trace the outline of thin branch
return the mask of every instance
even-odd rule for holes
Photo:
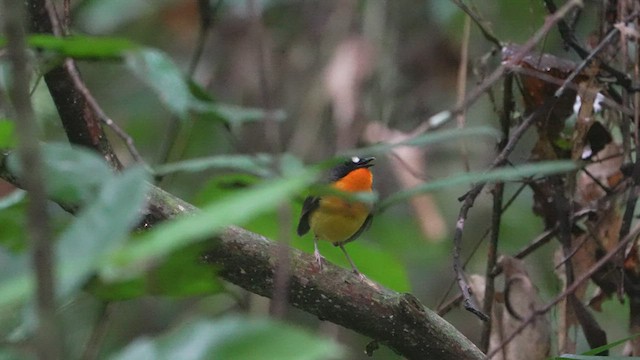
[[[24,173],[29,175],[24,177],[23,184],[28,193],[29,199],[27,207],[27,231],[30,239],[32,267],[35,271],[37,326],[37,351],[39,359],[61,359],[62,333],[56,320],[55,287],[54,273],[55,265],[52,242],[52,236],[42,166],[42,157],[38,139],[38,131],[29,93],[29,75],[25,28],[23,21],[26,17],[23,1],[3,0],[4,30],[7,41],[7,55],[11,69],[12,80],[10,85],[9,92],[16,118],[16,132],[18,140],[18,154]]]
[[[564,19],[560,19],[557,23],[560,34],[564,42],[576,52],[583,59],[589,57],[589,52],[582,47],[578,43],[570,27]],[[602,68],[614,77],[615,77],[617,83],[628,90],[632,90],[633,84],[631,80],[626,74],[615,69],[605,63],[601,64]],[[552,15],[559,11],[556,6],[553,0],[544,0],[545,5],[549,13]]]
[[[111,320],[111,317],[117,304],[115,303],[106,302],[101,304],[101,309],[92,331],[86,345],[82,356],[82,360],[92,360],[97,359]]]
[[[493,33],[492,31],[485,26],[485,22],[477,13],[473,11],[465,4],[460,0],[450,0],[470,17],[478,27],[482,33],[485,38],[490,42],[494,44],[497,49],[502,48],[502,44]]]

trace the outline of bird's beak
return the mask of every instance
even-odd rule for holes
[[[370,158],[366,158],[362,159],[360,165],[359,163],[359,167],[369,168],[375,165],[373,162],[375,159],[375,157],[368,157]]]

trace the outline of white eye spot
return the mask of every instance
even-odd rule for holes
[[[355,156],[351,158],[351,160],[352,162],[357,164],[358,163],[362,160],[358,157]]]

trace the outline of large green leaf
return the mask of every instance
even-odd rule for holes
[[[56,248],[58,269],[57,280],[58,280],[57,295],[61,297],[66,297],[88,280],[89,276],[95,272],[102,258],[117,247],[127,238],[127,234],[138,221],[142,213],[142,207],[145,201],[148,185],[147,180],[148,176],[142,167],[136,167],[127,170],[119,176],[111,177],[100,190],[97,199],[81,212],[78,216],[60,236]]]
[[[556,173],[568,172],[577,168],[576,164],[570,161],[547,161],[522,165],[513,167],[505,167],[490,171],[481,173],[477,172],[471,172],[430,182],[413,188],[397,192],[387,198],[379,204],[378,209],[383,210],[390,206],[409,199],[414,196],[434,191],[453,186],[487,182],[508,181],[521,180],[527,177],[534,176],[548,175]]]
[[[153,49],[145,48],[129,52],[125,57],[125,62],[128,68],[142,81],[152,88],[158,95],[163,103],[177,116],[183,120],[187,117],[193,98],[180,70],[167,55],[160,51]]]
[[[121,277],[130,276],[144,267],[140,266],[163,257],[177,249],[214,235],[228,225],[241,224],[274,207],[294,194],[298,193],[312,182],[315,177],[315,171],[309,170],[300,170],[295,176],[273,180],[233,194],[215,203],[203,207],[201,211],[157,226],[152,230],[144,234],[138,239],[129,243],[112,256],[107,266],[105,275]]]
[[[67,144],[58,144],[42,144],[42,152],[44,160],[44,175],[47,180],[46,185],[50,197],[56,200],[74,204],[88,202],[93,199],[99,188],[105,181],[113,177],[113,173],[105,162],[96,153],[84,148],[72,147]],[[19,178],[24,176],[16,153],[11,153],[8,159],[8,165],[10,170],[17,174]]]
[[[56,293],[57,297],[66,297],[85,282],[96,270],[105,254],[126,238],[126,234],[139,218],[144,201],[147,178],[145,171],[140,167],[125,171],[122,175],[109,178],[100,190],[95,202],[82,211],[78,216],[61,235],[55,246],[57,282]],[[25,255],[12,256],[0,254],[7,258],[1,260],[4,265],[0,283],[0,309],[24,301],[33,293],[33,277]]]
[[[137,340],[113,357],[114,360],[145,359],[179,359],[190,360],[207,359],[242,360],[263,359],[294,360],[335,359],[343,357],[343,350],[338,344],[332,341],[307,332],[303,330],[267,319],[248,319],[240,317],[230,317],[215,321],[200,320],[184,324],[171,332],[154,339],[146,338]]]
[[[135,277],[119,281],[104,281],[98,277],[92,278],[87,288],[90,293],[106,301],[121,301],[148,295],[178,297],[198,296],[218,293],[224,289],[216,275],[216,268],[199,260],[204,252],[211,245],[203,241],[177,250],[166,256],[163,262],[155,266],[146,272]]]
[[[405,265],[390,253],[375,245],[367,241],[367,232],[358,239],[344,246],[346,250],[360,271],[369,278],[389,288],[399,292],[411,292],[411,287],[407,271]],[[346,269],[351,269],[350,264],[341,250],[327,242],[319,242],[319,249],[322,255],[330,262],[337,264]],[[300,237],[296,235],[292,243],[295,247],[310,253],[313,251],[313,239],[311,235]],[[275,222],[277,219],[271,219]]]

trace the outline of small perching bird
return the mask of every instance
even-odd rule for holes
[[[367,203],[349,200],[337,195],[324,195],[322,196],[310,196],[305,199],[297,229],[297,233],[301,236],[312,230],[314,237],[314,255],[320,269],[322,269],[324,259],[318,249],[318,240],[325,240],[341,248],[356,274],[362,276],[355,264],[349,256],[344,247],[345,244],[356,239],[369,227],[372,219],[371,208]],[[374,157],[365,158],[353,157],[347,161],[334,167],[330,174],[330,186],[338,190],[350,193],[372,192],[373,176],[369,168],[373,166]]]

